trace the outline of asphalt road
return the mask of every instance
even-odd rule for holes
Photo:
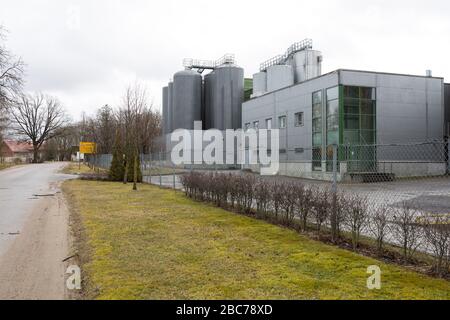
[[[20,166],[0,171],[0,299],[65,299],[64,266],[61,261],[67,256],[69,248],[68,225],[68,211],[60,189],[61,182],[72,177],[58,172],[67,164],[63,163],[46,163]]]

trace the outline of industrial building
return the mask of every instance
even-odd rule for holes
[[[338,146],[338,179],[343,180],[355,173],[383,173],[398,176],[441,175],[448,171],[448,154],[433,152],[433,145],[426,144],[419,146],[415,153],[407,152],[398,146],[396,153],[388,146],[437,141],[442,142],[450,133],[450,85],[444,83],[444,78],[433,77],[430,70],[423,76],[341,69],[322,75],[322,53],[313,49],[312,41],[308,39],[294,44],[284,53],[261,63],[259,72],[253,76],[253,90],[250,101],[243,101],[243,70],[235,65],[233,61],[223,60],[219,63],[197,63],[191,60],[186,63],[186,70],[174,76],[174,83],[163,89],[165,134],[177,128],[192,129],[193,120],[203,120],[206,129],[215,128],[220,130],[241,128],[280,129],[280,175],[319,179],[332,179],[333,144]],[[211,69],[211,73],[203,77],[192,69],[200,70]],[[258,166],[245,166],[247,170],[259,171]]]

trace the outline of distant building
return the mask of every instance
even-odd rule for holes
[[[5,140],[1,143],[0,150],[0,161],[5,162],[30,163],[33,159],[33,145],[29,142],[24,142],[12,140]]]

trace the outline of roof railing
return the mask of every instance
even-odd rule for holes
[[[216,61],[208,60],[203,60],[187,58],[183,60],[183,67],[187,69],[196,69],[203,70],[208,69],[213,70],[222,65],[227,64],[235,64],[235,55],[233,54],[226,54],[223,56]]]
[[[278,55],[260,64],[260,71],[262,72],[266,71],[269,67],[276,65],[284,64],[292,55],[298,52],[311,49],[313,48],[313,41],[310,39],[305,39],[305,40],[298,42],[295,43],[288,48],[285,54],[281,55]]]

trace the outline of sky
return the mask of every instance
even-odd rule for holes
[[[263,0],[254,1],[230,0],[226,1],[204,0],[76,0],[0,0],[0,24],[8,30],[6,47],[15,54],[23,58],[27,65],[25,90],[29,92],[43,92],[58,97],[74,120],[79,119],[82,113],[93,114],[96,109],[106,104],[116,107],[120,105],[125,88],[136,81],[145,85],[156,110],[161,110],[161,88],[166,85],[174,73],[182,69],[182,59],[189,58],[215,60],[227,53],[234,53],[238,64],[245,69],[245,75],[250,77],[257,72],[260,63],[276,55],[284,53],[292,43],[308,38],[314,39],[314,49],[323,52],[323,74],[341,68],[423,75],[430,68],[435,76],[443,77],[450,83],[450,0],[390,0],[366,1],[344,0],[335,1]]]

